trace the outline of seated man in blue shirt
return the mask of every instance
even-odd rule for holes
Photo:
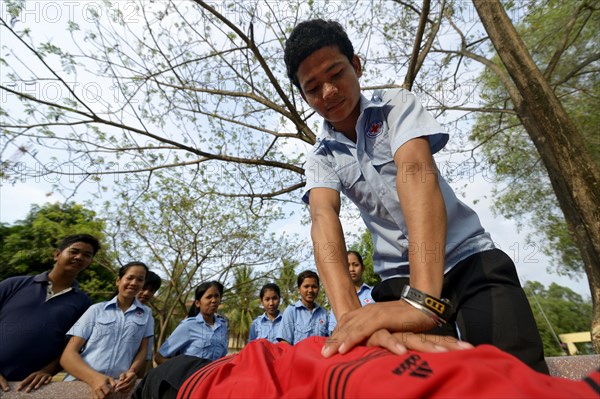
[[[9,390],[8,381],[22,381],[17,386],[17,391],[24,389],[28,392],[50,382],[54,374],[61,370],[59,359],[66,343],[65,334],[91,304],[90,298],[78,289],[78,284],[75,279],[79,272],[87,268],[100,248],[97,238],[87,234],[69,235],[62,239],[54,253],[55,264],[51,271],[34,276],[23,276],[8,278],[0,283],[0,387],[4,392]]]
[[[288,76],[308,105],[324,118],[322,131],[305,164],[306,182],[303,200],[309,204],[312,222],[311,231],[317,269],[323,280],[328,297],[338,319],[338,328],[324,347],[323,356],[346,352],[359,343],[382,346],[401,355],[408,348],[425,351],[436,351],[436,347],[416,333],[427,332],[456,336],[472,344],[492,344],[514,355],[538,371],[549,372],[544,361],[542,343],[529,304],[520,284],[514,263],[505,253],[496,248],[490,236],[481,225],[477,214],[459,199],[439,172],[432,156],[444,147],[450,137],[410,91],[398,89],[377,93],[369,100],[362,93],[359,80],[363,72],[361,62],[342,26],[335,21],[309,20],[297,25],[286,40],[284,55]],[[362,218],[373,237],[374,250],[373,261],[375,272],[384,280],[371,292],[376,304],[361,307],[348,273],[345,241],[339,217],[341,192],[358,207]]]
[[[328,336],[328,315],[326,310],[315,302],[317,296],[319,292],[319,279],[318,274],[310,270],[306,270],[299,274],[297,280],[298,290],[302,299],[286,308],[283,315],[280,333],[277,338],[278,341],[284,341],[293,345],[310,336]]]

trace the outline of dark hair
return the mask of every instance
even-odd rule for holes
[[[284,56],[288,77],[297,88],[301,90],[300,84],[296,75],[299,67],[302,62],[314,52],[324,47],[331,46],[335,46],[352,62],[355,53],[351,42],[342,26],[337,21],[326,21],[322,19],[315,19],[299,23],[292,31],[285,43]]]
[[[276,293],[278,297],[281,297],[280,289],[278,285],[274,283],[266,283],[261,289],[259,295],[260,299],[262,300],[267,290],[272,290]]]
[[[195,293],[195,300],[201,299],[206,292],[210,287],[215,287],[218,291],[221,297],[223,296],[224,288],[223,284],[217,281],[211,281],[202,283],[196,288]],[[188,317],[195,317],[200,313],[199,309],[195,305],[193,302],[188,312]]]
[[[146,275],[146,278],[144,283],[144,287],[149,286],[153,291],[157,291],[160,287],[162,283],[162,281],[159,275],[152,271],[148,271]]]
[[[297,286],[300,287],[305,279],[308,278],[312,278],[316,279],[317,284],[319,284],[319,279],[318,274],[311,270],[305,270],[298,275],[297,282]]]
[[[354,255],[358,258],[360,264],[364,269],[364,264],[363,259],[360,253],[356,251],[352,250],[348,250],[350,251],[347,251],[347,255],[353,254]]]
[[[93,247],[93,256],[99,251],[101,247],[98,239],[90,234],[77,234],[75,235],[70,235],[63,238],[58,245],[57,249],[61,251],[67,248],[73,244],[79,242],[87,243]]]
[[[132,267],[137,266],[143,267],[146,271],[146,276],[147,274],[149,269],[148,269],[147,265],[142,262],[138,261],[133,261],[126,264],[119,269],[118,274],[119,278],[122,278],[126,273],[128,269]]]

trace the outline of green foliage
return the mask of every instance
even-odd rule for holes
[[[15,222],[12,226],[0,225],[0,262],[2,266],[0,273],[0,280],[13,276],[22,275],[32,275],[51,270],[54,264],[53,255],[60,240],[65,236],[73,234],[85,233],[93,235],[99,239],[103,248],[96,256],[92,265],[78,275],[81,289],[90,295],[94,302],[108,299],[114,291],[115,274],[110,266],[110,252],[105,241],[104,222],[96,216],[95,212],[74,203],[59,204],[59,203],[40,206],[34,204],[25,219]]]
[[[279,276],[276,280],[276,284],[280,287],[281,293],[280,309],[283,309],[296,301],[299,297],[297,289],[297,274],[296,269],[300,262],[290,260],[285,257],[282,262],[283,264],[279,272]]]
[[[226,316],[229,322],[230,336],[234,340],[236,348],[242,348],[247,341],[250,327],[252,321],[261,311],[259,296],[259,281],[255,276],[253,269],[245,265],[240,265],[235,268],[234,273],[233,286],[225,292],[222,313]]]
[[[530,244],[539,245],[544,253],[551,258],[559,273],[565,274],[583,271],[583,265],[579,251],[567,229],[563,214],[559,206],[545,168],[536,149],[514,112],[504,113],[481,113],[477,118],[470,139],[480,144],[481,150],[495,180],[493,195],[495,211],[508,218],[516,220],[520,227],[529,226],[535,231],[529,238]],[[551,0],[540,6],[530,8],[517,27],[539,69],[549,74],[548,78],[558,97],[583,136],[588,150],[597,164],[600,165],[600,136],[598,129],[600,122],[600,75],[598,71],[597,49],[600,45],[597,27],[600,23],[600,13],[593,6],[596,2],[567,2]],[[513,111],[514,107],[498,77],[487,69],[480,77],[483,84],[481,95],[485,107]],[[568,37],[564,35],[570,20],[574,16],[573,27]],[[560,56],[554,67],[550,67],[558,54]],[[502,65],[496,56],[494,63]]]
[[[16,18],[18,17],[25,6],[25,1],[27,0],[6,0],[6,5],[5,3],[6,10],[8,13],[12,18]]]
[[[530,303],[544,346],[545,356],[557,356],[565,354],[558,341],[558,334],[589,331],[592,321],[592,302],[584,300],[581,296],[570,289],[553,283],[546,289],[541,283],[528,281],[525,285],[524,289]],[[591,348],[584,345],[578,345],[581,354],[591,354]]]

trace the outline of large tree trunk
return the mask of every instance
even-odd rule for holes
[[[593,346],[596,353],[600,353],[600,171],[587,151],[582,136],[567,114],[547,81],[537,67],[501,4],[498,0],[473,0],[477,12],[496,50],[512,79],[522,99],[516,108],[520,119],[536,147],[547,170],[554,190],[570,231],[574,238],[581,252],[586,273],[588,277],[594,309],[594,315],[591,329]]]

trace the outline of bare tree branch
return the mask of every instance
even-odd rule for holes
[[[424,32],[428,17],[430,6],[430,0],[423,0],[423,4],[418,27],[416,33],[414,42],[413,49],[407,73],[404,82],[402,86],[407,90],[411,90],[415,78],[418,72],[417,68],[419,55],[420,50]]]

